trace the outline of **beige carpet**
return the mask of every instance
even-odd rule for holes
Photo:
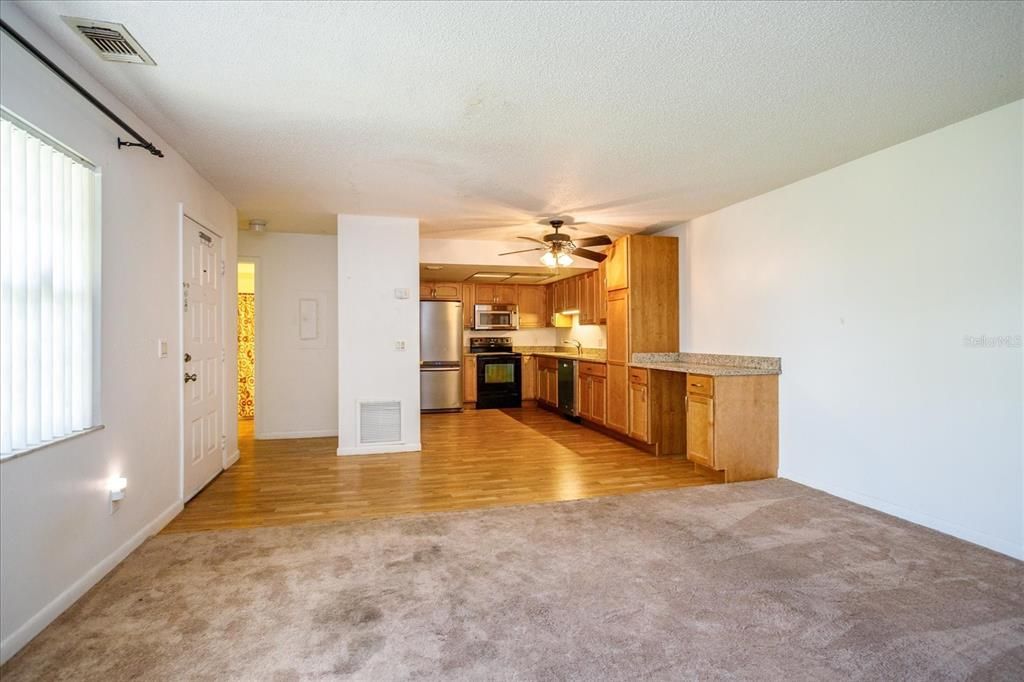
[[[524,507],[330,524],[159,536],[149,541],[1,670],[3,680],[237,679],[499,679],[518,680],[671,679],[832,680],[1024,679],[1024,564],[780,479]]]

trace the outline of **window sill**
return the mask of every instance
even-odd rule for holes
[[[30,447],[0,455],[0,463],[20,458],[32,453],[84,436],[88,434],[102,430],[106,427],[102,424],[79,431]]]

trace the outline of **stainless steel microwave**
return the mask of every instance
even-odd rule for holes
[[[473,330],[517,330],[519,326],[518,305],[501,305],[479,304],[474,306],[474,317]]]

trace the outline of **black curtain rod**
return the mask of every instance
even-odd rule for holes
[[[0,28],[30,53],[57,75],[74,90],[98,109],[135,139],[137,142],[124,141],[118,138],[118,148],[125,147],[139,147],[158,157],[164,157],[163,152],[137,132],[116,114],[107,107],[15,30],[6,21],[0,20]]]

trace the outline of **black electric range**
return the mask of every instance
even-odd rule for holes
[[[477,409],[513,407],[521,407],[522,397],[522,354],[514,351],[511,337],[477,337],[470,339],[469,352],[476,357]]]

